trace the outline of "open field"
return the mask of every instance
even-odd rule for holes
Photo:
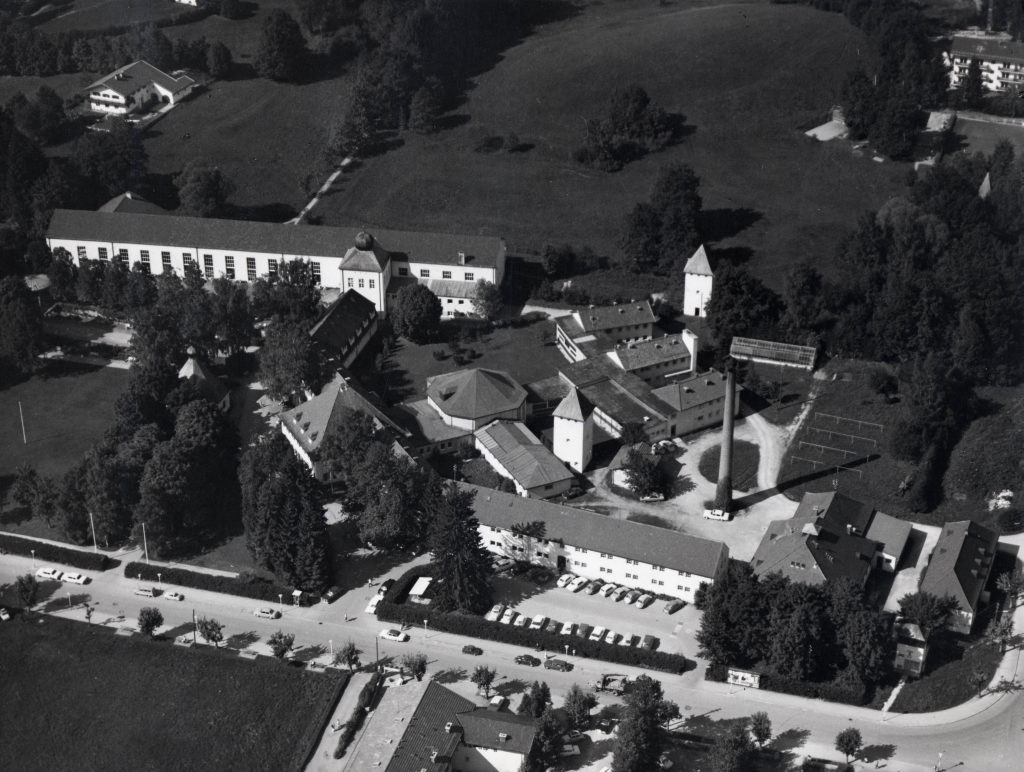
[[[554,343],[553,322],[540,321],[521,328],[505,327],[481,334],[480,340],[469,340],[463,348],[476,350],[477,356],[460,365],[451,357],[447,343],[434,343],[418,345],[402,340],[389,359],[385,372],[388,401],[395,402],[419,399],[425,396],[426,377],[468,368],[487,368],[507,371],[519,383],[524,384],[557,375],[557,369],[567,364]],[[433,351],[443,351],[447,356],[440,361],[434,359]]]
[[[321,718],[334,704],[349,675],[342,673],[313,673],[263,658],[256,661],[241,660],[234,652],[184,649],[163,642],[114,636],[109,629],[47,617],[39,624],[7,623],[0,626],[0,675],[4,684],[5,713],[20,720],[0,722],[0,769],[155,769],[168,768],[202,770],[300,770],[319,736]]]
[[[50,33],[84,30],[101,30],[108,27],[148,23],[171,17],[184,11],[193,9],[170,0],[74,0],[59,16],[40,25],[40,29]]]
[[[949,141],[949,152],[959,151],[971,154],[979,152],[989,156],[1001,140],[1009,141],[1019,153],[1024,147],[1024,126],[998,123],[990,121],[969,120],[959,115]]]
[[[179,38],[190,40],[204,37],[211,42],[216,41],[223,42],[231,51],[236,62],[250,63],[258,48],[260,34],[263,22],[274,9],[282,9],[297,18],[296,3],[292,0],[250,0],[245,4],[251,14],[242,19],[230,20],[214,14],[196,22],[168,27],[163,30],[167,36],[173,40]],[[314,39],[309,41],[310,47],[315,48],[318,42]]]
[[[773,286],[780,286],[786,267],[799,260],[813,259],[828,273],[838,230],[854,225],[861,211],[879,206],[901,187],[907,166],[854,157],[842,143],[815,143],[800,130],[823,117],[836,98],[845,73],[870,55],[864,37],[840,15],[795,6],[736,4],[697,7],[679,3],[664,7],[647,2],[589,5],[575,18],[546,25],[504,54],[502,61],[478,78],[466,101],[448,121],[456,126],[433,136],[403,135],[403,145],[365,163],[340,179],[336,190],[316,211],[326,222],[475,233],[505,236],[511,249],[537,249],[549,241],[588,244],[599,253],[613,254],[625,212],[647,196],[659,168],[674,161],[690,163],[703,180],[701,193],[715,226],[708,240],[740,262],[751,255],[750,267]],[[568,159],[581,140],[584,118],[602,115],[615,88],[640,83],[666,110],[684,115],[688,134],[679,144],[610,174],[579,167]],[[529,149],[515,153],[478,151],[482,140],[514,131]]]

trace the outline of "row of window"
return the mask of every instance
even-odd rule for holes
[[[450,270],[442,270],[441,275],[441,279],[453,279],[453,272]],[[407,277],[409,274],[409,269],[405,267],[398,267],[398,275],[402,277]],[[420,269],[419,274],[420,278],[430,278],[430,269]],[[464,281],[474,281],[474,272],[464,272]]]
[[[357,281],[357,287],[360,289],[364,289],[366,280],[363,278],[359,278]],[[354,278],[347,278],[347,288],[354,288]],[[369,289],[375,289],[375,279],[369,279]]]
[[[215,271],[213,254],[203,254],[203,272],[206,278],[214,278]],[[253,282],[258,278],[256,258],[246,257],[246,274],[248,282]],[[234,255],[225,255],[224,260],[225,265],[224,276],[232,280],[236,278]],[[163,272],[170,272],[175,269],[171,251],[161,251],[161,264]],[[140,250],[140,261],[145,271],[149,273],[150,261],[150,250]],[[311,272],[317,283],[321,282],[321,267],[319,261],[310,261]],[[191,252],[182,252],[181,257],[182,271],[187,266],[196,264]],[[268,259],[268,276],[275,277],[278,272],[279,261],[275,259]],[[119,262],[128,263],[130,254],[126,248],[119,248],[116,258]],[[98,256],[99,260],[109,260],[109,250],[105,247],[98,247]],[[87,259],[87,249],[83,246],[77,246],[77,253],[79,260]]]

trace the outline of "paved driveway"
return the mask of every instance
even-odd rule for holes
[[[699,614],[690,604],[670,616],[664,612],[665,601],[656,601],[643,610],[599,595],[588,595],[584,592],[574,593],[552,584],[541,589],[526,579],[502,576],[495,579],[495,602],[505,604],[530,617],[539,613],[564,623],[588,624],[594,627],[604,626],[620,634],[652,635],[659,639],[659,650],[694,657],[696,650],[693,635],[699,625]],[[571,645],[571,638],[565,641]]]

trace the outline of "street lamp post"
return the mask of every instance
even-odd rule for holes
[[[427,632],[428,623],[428,619],[424,617],[423,621],[425,636]]]
[[[159,571],[157,574],[158,578],[158,582],[161,589],[163,589],[162,584],[162,575]]]
[[[329,639],[329,649],[330,655],[332,658],[334,653],[333,650],[333,641]]]
[[[569,652],[569,646],[567,643],[564,647],[565,651],[565,655],[568,656]]]
[[[283,612],[283,594],[279,594],[279,604],[281,607]]]
[[[32,556],[32,561],[33,569],[34,571],[36,567],[35,560],[35,551],[33,548],[31,551],[30,549]]]
[[[935,772],[939,772],[942,759],[943,755],[942,751],[938,752],[938,757],[934,767]]]
[[[72,600],[71,593],[69,592],[67,593],[69,604],[69,609],[73,608],[72,607]]]

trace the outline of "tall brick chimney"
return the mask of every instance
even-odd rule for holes
[[[723,420],[719,472],[715,497],[714,508],[725,511],[729,511],[732,503],[732,461],[735,405],[735,372],[731,361],[726,368],[726,380],[723,413]]]

